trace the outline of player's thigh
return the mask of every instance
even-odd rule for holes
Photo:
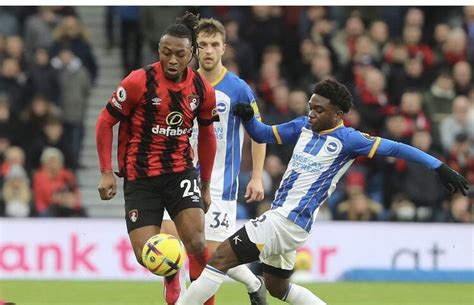
[[[141,256],[142,250],[145,244],[148,240],[150,238],[155,235],[160,233],[160,227],[152,225],[148,225],[150,226],[144,226],[133,230],[133,231],[129,232],[129,236],[136,259],[141,263],[142,263]]]
[[[274,210],[271,210],[266,212],[259,217],[248,222],[245,225],[249,238],[259,248],[260,252],[259,258],[263,262],[276,267],[291,270],[294,265],[294,257],[296,249],[300,246],[304,244],[308,237],[308,233],[303,229]]]
[[[205,231],[206,241],[210,241],[217,242],[221,243],[234,233],[236,228],[236,201],[227,201],[219,200],[212,198],[211,202],[212,202],[208,210],[205,215]]]
[[[125,212],[125,218],[128,232],[130,233],[135,230],[139,229],[143,227],[152,226],[160,227],[161,225],[164,209],[161,199],[160,192],[155,186],[153,180],[155,178],[144,178],[131,181],[125,181],[124,186]]]
[[[199,208],[187,208],[189,209],[182,210],[175,216],[173,220],[176,226],[177,231],[186,248],[187,251],[191,253],[200,253],[204,250],[205,246],[204,225],[204,213],[203,209]]]

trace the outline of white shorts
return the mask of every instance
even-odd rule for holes
[[[205,236],[206,240],[211,241],[222,242],[224,241],[235,232],[236,222],[236,213],[237,205],[236,201],[212,200],[211,206],[205,215]],[[165,209],[163,220],[171,220],[169,215]]]
[[[269,210],[256,219],[251,220],[245,224],[245,228],[250,240],[259,247],[260,253],[259,257],[262,263],[278,268],[286,270],[293,270],[295,262],[297,248],[303,245],[308,238],[309,233],[299,226],[274,210]]]

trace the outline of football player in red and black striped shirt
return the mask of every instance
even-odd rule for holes
[[[116,192],[116,182],[112,171],[111,158],[113,126],[120,121],[118,151],[119,175],[125,178],[124,191],[127,228],[136,258],[142,264],[141,255],[144,244],[152,236],[159,233],[165,207],[173,219],[186,249],[190,262],[190,275],[192,280],[199,276],[209,257],[205,244],[204,231],[204,212],[210,204],[209,184],[216,150],[216,140],[212,123],[216,117],[214,89],[200,74],[187,66],[197,51],[196,35],[193,30],[199,18],[189,12],[182,18],[178,18],[177,23],[167,28],[160,39],[159,50],[160,60],[150,66],[131,72],[121,83],[98,118],[96,129],[97,148],[100,162],[101,178],[98,188],[101,199],[106,200],[113,198]],[[196,170],[193,165],[193,151],[189,142],[195,117],[199,124],[198,154],[200,162],[200,187]],[[174,304],[179,296],[179,275],[166,278],[166,300],[168,304]]]

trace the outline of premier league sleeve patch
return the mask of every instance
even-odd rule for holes
[[[126,91],[124,87],[121,86],[117,89],[116,93],[117,99],[119,102],[123,102],[127,99],[127,95]]]

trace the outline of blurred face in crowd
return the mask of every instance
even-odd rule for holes
[[[421,110],[421,106],[422,98],[420,94],[415,92],[404,92],[401,98],[401,110],[405,113],[412,115],[414,115],[418,114]]]
[[[469,23],[470,22],[474,22],[474,6],[464,6],[464,10],[463,8],[464,13],[465,21]]]
[[[451,30],[443,47],[444,51],[448,52],[457,53],[455,54],[463,53],[465,52],[467,44],[467,39],[466,34],[463,30],[459,28],[454,28],[456,29]]]
[[[289,92],[289,88],[285,85],[279,85],[273,89],[273,98],[274,98],[273,102],[276,108],[279,109],[284,110],[288,109]]]
[[[419,27],[423,26],[424,22],[424,14],[420,9],[414,8],[410,8],[407,13],[405,17],[405,25],[415,26]]]
[[[276,64],[280,64],[282,60],[283,57],[280,48],[277,46],[270,46],[264,50],[263,57],[263,62],[271,62]]]
[[[386,23],[382,21],[375,21],[371,24],[370,29],[370,35],[373,40],[380,44],[385,43],[388,39],[389,32],[388,31],[388,27]]]
[[[59,55],[58,55],[60,60],[62,61],[64,65],[66,65],[70,64],[73,60],[75,56],[73,52],[67,49],[64,49],[60,51]]]
[[[63,19],[63,27],[64,33],[66,37],[73,38],[77,37],[80,33],[81,32],[81,28],[79,22],[77,18],[73,16],[68,16]]]
[[[45,50],[47,49],[40,48],[36,50],[35,55],[35,63],[39,65],[40,66],[45,66],[49,64],[49,56],[47,51]]]
[[[280,158],[278,156],[274,155],[270,155],[266,157],[265,162],[265,171],[273,178],[277,178],[281,175],[282,175],[284,171],[284,167],[282,162]]]
[[[385,88],[385,78],[381,72],[379,70],[375,69],[371,69],[366,72],[365,76],[365,80],[367,85],[367,89],[374,95],[382,94]]]
[[[418,148],[423,151],[429,151],[430,145],[431,147],[432,140],[431,136],[429,132],[424,130],[419,130],[414,133],[412,140],[412,145]]]
[[[239,38],[239,25],[236,21],[232,20],[225,24],[225,29],[228,42],[229,41],[237,41]]]
[[[468,120],[469,114],[470,103],[468,99],[464,96],[459,96],[454,99],[452,108],[452,112],[456,120],[461,123],[466,124]]]
[[[53,122],[48,124],[44,127],[44,131],[48,139],[53,142],[58,142],[61,138],[63,134],[63,129],[62,125],[58,122]]]
[[[440,23],[435,26],[434,33],[434,37],[435,41],[439,44],[443,44],[446,40],[448,37],[449,33],[451,29],[449,25],[444,23]]]
[[[423,64],[422,59],[414,57],[409,59],[405,62],[404,69],[407,75],[413,78],[418,78],[422,75],[423,71]]]
[[[10,117],[10,106],[7,98],[1,97],[0,98],[0,121],[8,121],[8,120]]]
[[[305,39],[301,42],[300,47],[300,52],[302,60],[305,63],[309,63],[312,59],[314,55],[315,51],[315,46],[311,39]]]
[[[290,92],[289,97],[289,109],[295,114],[300,116],[304,116],[308,114],[308,97],[306,93],[304,91],[300,90],[295,90]]]
[[[346,33],[350,36],[357,36],[361,35],[364,31],[364,25],[361,18],[358,16],[353,16],[348,18],[345,25],[345,29]]]
[[[20,72],[20,66],[18,60],[13,58],[7,58],[3,60],[2,67],[2,75],[7,78],[15,78]]]
[[[329,99],[324,97],[317,94],[313,94],[310,100],[310,104],[309,121],[314,132],[320,132],[326,130],[331,129],[337,126],[341,121],[343,116],[343,112],[336,106],[331,103]]]
[[[23,166],[25,162],[25,155],[24,150],[17,146],[12,146],[7,149],[5,154],[6,160],[9,165],[13,165],[15,164]]]
[[[439,75],[435,81],[436,85],[437,86],[441,89],[445,91],[448,91],[453,89],[454,83],[452,78],[446,75]]]
[[[467,86],[471,81],[472,75],[471,66],[465,61],[460,61],[454,65],[453,72],[453,77],[456,83],[462,86]]]
[[[173,36],[167,34],[161,37],[159,46],[159,50],[160,62],[165,75],[167,78],[176,82],[181,81],[184,72],[186,68],[192,57],[191,45],[191,41],[187,38],[181,38]]]
[[[422,34],[421,28],[417,26],[405,26],[403,32],[403,41],[408,45],[414,45],[418,44],[421,40]]]
[[[22,38],[18,36],[11,36],[6,39],[6,52],[9,56],[17,59],[21,59],[23,55],[24,50],[24,46]]]
[[[46,159],[44,164],[45,168],[50,174],[55,175],[59,173],[63,168],[63,161],[61,157],[55,155],[51,155],[50,157]]]
[[[37,96],[33,98],[31,106],[32,107],[32,111],[36,117],[42,117],[46,115],[47,114],[49,105],[47,100],[41,96]]]
[[[207,71],[212,71],[220,62],[221,64],[222,57],[225,51],[225,46],[224,39],[221,33],[212,33],[200,32],[197,37],[197,41],[200,48],[199,53],[199,63],[201,68]]]
[[[397,139],[401,139],[403,136],[405,129],[404,122],[404,118],[400,115],[393,115],[388,117],[386,123],[388,131],[389,131],[393,138]]]
[[[319,56],[318,57],[314,57],[311,64],[311,70],[312,74],[321,79],[323,79],[326,77],[330,76],[332,72],[332,64],[328,56]]]

